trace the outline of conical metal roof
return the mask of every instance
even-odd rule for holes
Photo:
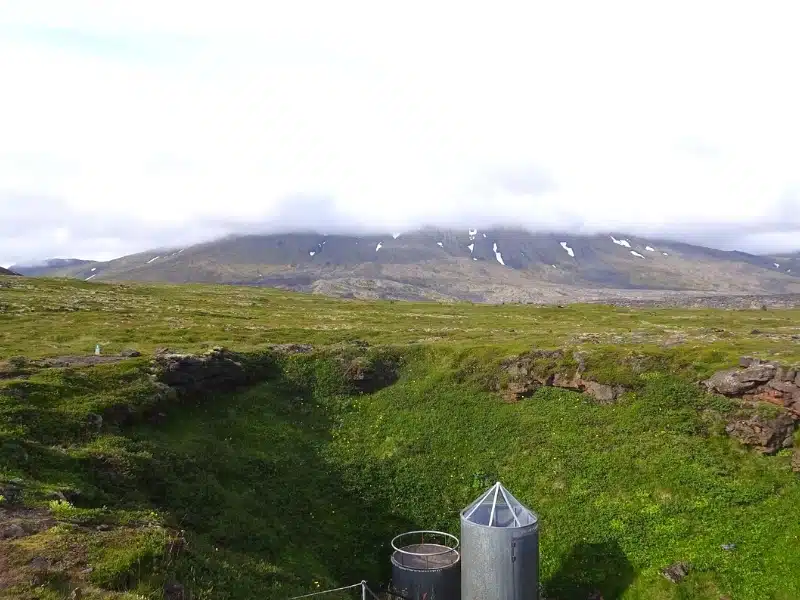
[[[539,519],[535,514],[516,499],[501,483],[497,482],[483,494],[460,513],[463,519],[468,522],[483,526],[503,528],[525,527],[536,523]]]

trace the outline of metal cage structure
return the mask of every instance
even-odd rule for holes
[[[463,600],[539,600],[539,561],[538,516],[515,498],[501,483],[497,482],[461,512],[461,588]]]
[[[456,536],[443,532],[428,530],[407,532],[397,536],[390,542],[393,550],[391,557],[392,569],[392,589],[395,594],[408,600],[461,600],[461,555],[459,551],[459,541]]]

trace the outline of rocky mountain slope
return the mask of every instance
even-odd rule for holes
[[[455,299],[489,302],[594,300],[617,297],[663,297],[672,291],[726,294],[779,294],[800,292],[800,260],[797,256],[775,257],[724,251],[682,243],[617,234],[597,235],[539,233],[510,229],[443,230],[430,228],[410,233],[364,236],[303,233],[237,236],[184,248],[160,249],[105,262],[67,261],[29,267],[13,267],[24,274],[73,277],[88,280],[123,280],[182,283],[205,282],[267,286],[339,296],[409,299]]]
[[[6,276],[13,275],[19,275],[18,273],[12,270],[1,267],[0,268],[0,275],[8,275]]]

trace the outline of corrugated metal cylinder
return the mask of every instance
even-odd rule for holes
[[[501,484],[497,483],[461,513],[461,580],[462,600],[539,600],[539,558],[538,517],[514,498]]]

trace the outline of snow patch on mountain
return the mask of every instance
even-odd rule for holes
[[[497,244],[496,241],[493,245],[493,250],[495,254],[497,260],[501,265],[505,266],[505,264],[503,260],[502,255],[498,250]]]

